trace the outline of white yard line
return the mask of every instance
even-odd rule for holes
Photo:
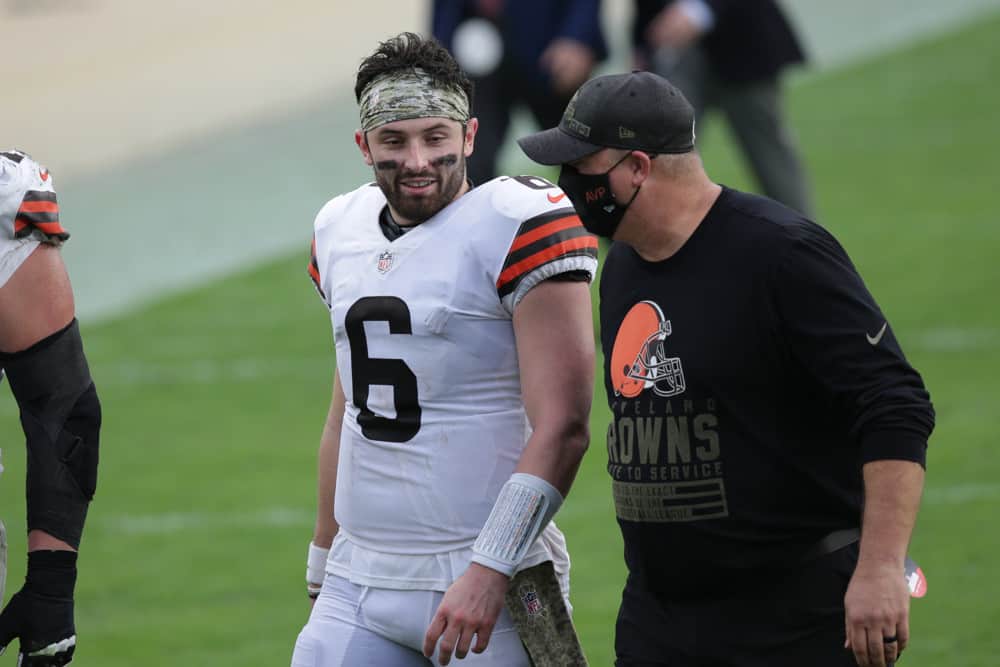
[[[137,361],[128,359],[101,364],[96,380],[103,386],[156,386],[180,384],[210,384],[222,381],[237,382],[250,382],[273,378],[286,378],[290,376],[305,378],[313,377],[317,368],[333,368],[333,356],[310,359],[269,358],[265,360],[253,358],[227,360],[183,358],[179,361]],[[945,327],[915,331],[906,338],[906,347],[941,354],[986,351],[993,351],[1000,347],[1000,330],[986,327],[976,328]],[[0,401],[0,417],[16,416],[16,407],[12,401]]]
[[[242,512],[204,512],[200,511],[138,514],[96,514],[93,518],[99,531],[129,535],[161,535],[194,532],[212,532],[231,528],[305,526],[311,525],[315,518],[313,511],[299,508],[277,506]],[[923,505],[930,506],[975,504],[1000,499],[1000,484],[963,484],[959,485],[926,488],[923,498]]]
[[[971,483],[939,487],[931,486],[925,489],[922,502],[926,505],[957,505],[977,503],[1000,499],[1000,484],[996,483],[981,484],[977,483]]]
[[[264,527],[309,526],[315,521],[315,513],[301,508],[272,507],[246,512],[233,513],[227,512],[175,512],[159,514],[119,514],[94,517],[97,529],[103,532],[131,535],[160,535],[190,532],[212,532],[234,528]]]
[[[917,346],[928,351],[941,352],[957,352],[995,349],[1000,346],[1000,330],[989,328],[940,328],[925,330],[917,333],[914,340]]]
[[[313,378],[319,368],[327,375],[332,372],[334,362],[331,353],[330,357],[310,359],[252,358],[222,361],[211,359],[188,359],[178,362],[146,362],[126,361],[101,365],[99,375],[94,379],[103,386],[156,386],[182,384],[215,384],[221,382],[255,382],[266,379],[295,377],[300,378]]]

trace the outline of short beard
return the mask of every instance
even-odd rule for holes
[[[376,165],[374,171],[376,182],[386,197],[393,211],[408,223],[419,224],[434,216],[454,200],[465,182],[466,162],[464,154],[443,156],[431,162],[432,170],[418,173],[412,172],[401,173],[395,163],[381,162]],[[438,189],[436,194],[417,198],[404,196],[400,192],[399,180],[423,176],[435,179]]]

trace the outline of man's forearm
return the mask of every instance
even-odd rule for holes
[[[344,417],[346,400],[338,374],[335,374],[333,394],[329,411],[325,422],[318,453],[318,470],[317,515],[313,541],[315,545],[324,549],[329,548],[339,528],[334,517],[334,498],[336,487],[341,431]]]
[[[332,433],[332,426],[328,423],[324,430],[318,455],[318,476],[317,515],[313,543],[323,548],[329,548],[339,528],[334,517],[334,497],[336,486],[337,469],[339,454],[339,433]]]
[[[865,464],[863,468],[865,496],[859,564],[873,562],[897,564],[902,568],[917,514],[923,487],[925,471],[918,463],[901,460],[878,460]]]
[[[521,456],[516,471],[536,475],[554,486],[565,497],[568,493],[589,444],[589,434],[588,425],[577,420],[567,422],[563,429],[553,429],[551,435],[541,428],[533,434]]]

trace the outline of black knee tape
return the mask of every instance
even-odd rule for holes
[[[4,367],[19,409],[27,446],[27,526],[29,530],[42,530],[78,549],[89,503],[96,491],[101,408],[83,350],[78,325],[75,319],[70,325],[26,350],[15,354],[0,354],[0,366]]]

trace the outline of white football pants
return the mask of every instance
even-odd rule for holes
[[[291,663],[292,667],[425,667],[438,664],[436,650],[433,663],[423,655],[422,648],[425,634],[444,595],[437,591],[384,589],[356,585],[341,577],[326,574],[322,591],[305,626],[297,638]],[[453,657],[453,664],[463,667],[528,667],[530,663],[508,610],[503,608],[486,649],[481,655],[470,651],[463,661]]]

